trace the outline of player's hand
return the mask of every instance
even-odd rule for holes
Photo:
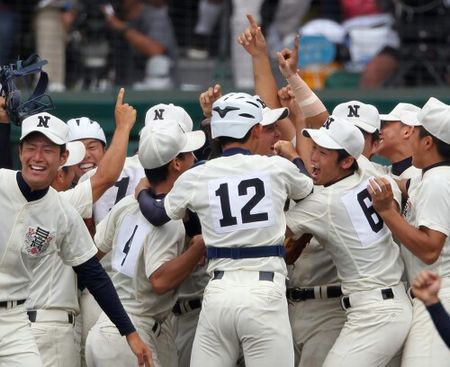
[[[4,97],[0,97],[0,123],[9,124],[10,122],[9,116],[8,115],[6,111],[6,101]]]
[[[203,114],[206,118],[210,118],[212,115],[212,104],[222,96],[220,84],[217,84],[212,87],[209,87],[208,90],[200,94],[199,98],[199,102],[203,112]]]
[[[392,188],[390,182],[385,178],[381,177],[375,178],[376,177],[369,179],[369,183],[367,187],[369,193],[371,197],[373,207],[381,217],[383,214],[393,209],[396,210],[396,205],[394,200]]]
[[[261,29],[252,15],[246,15],[249,22],[249,26],[244,31],[238,38],[238,43],[242,45],[247,52],[253,57],[264,56],[268,54],[266,41],[262,33]]]
[[[299,157],[299,155],[290,141],[278,140],[274,145],[274,150],[276,154],[285,158],[291,161]]]
[[[132,351],[136,356],[138,360],[138,366],[154,367],[152,356],[152,353],[148,346],[144,343],[136,331],[126,336],[128,343]]]
[[[425,305],[431,305],[439,302],[438,293],[440,288],[441,282],[439,275],[433,272],[429,271],[421,271],[413,282],[411,286],[413,292],[416,297],[423,301]]]
[[[289,85],[283,87],[278,90],[278,97],[281,105],[288,108],[290,112],[289,114],[289,118],[292,123],[296,128],[297,131],[301,131],[302,129],[306,127],[306,123],[305,118],[303,112],[298,103]]]
[[[298,57],[299,39],[299,35],[296,35],[294,42],[294,49],[284,48],[281,52],[277,52],[277,56],[279,68],[282,74],[286,79],[297,73],[298,65]]]
[[[117,98],[115,108],[115,115],[116,129],[125,129],[131,131],[136,121],[136,116],[137,114],[135,109],[127,103],[123,103],[124,96],[125,92],[124,88],[120,88]]]
[[[146,190],[151,188],[151,186],[147,178],[148,177],[145,177],[141,178],[135,189],[135,190],[134,194],[136,199],[137,199],[139,195],[142,190]]]

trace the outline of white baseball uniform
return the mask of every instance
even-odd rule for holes
[[[405,219],[417,228],[422,226],[442,233],[447,237],[439,257],[431,266],[425,264],[405,247],[401,247],[402,254],[405,264],[409,282],[413,281],[421,270],[431,270],[439,274],[442,278],[442,284],[439,296],[445,308],[450,312],[450,241],[449,237],[450,229],[450,167],[448,163],[425,171],[422,176],[412,179],[408,192],[409,196],[404,212]],[[422,302],[417,299],[413,299],[413,323],[404,349],[403,360],[403,366],[443,366],[447,364],[450,358],[450,352],[438,334]]]
[[[409,330],[411,318],[411,308],[404,287],[400,281],[403,269],[398,247],[393,241],[390,231],[373,208],[367,189],[369,174],[358,170],[352,174],[321,190],[307,198],[286,213],[287,225],[294,234],[299,236],[304,233],[312,233],[333,258],[345,297],[342,301],[347,313],[347,320],[337,340],[324,362],[324,366],[382,366],[387,364],[401,348]],[[396,199],[399,203],[400,192],[393,182]]]
[[[42,259],[56,252],[68,266],[75,266],[80,265],[95,255],[97,251],[83,222],[73,207],[60,197],[54,189],[50,188],[44,196],[36,200],[27,201],[19,188],[16,177],[17,172],[1,169],[0,174],[0,195],[3,230],[0,235],[0,301],[8,304],[7,308],[0,308],[0,365],[35,366],[42,365],[29,326],[25,306],[10,307],[11,303],[20,303],[28,297],[33,276],[33,269]]]
[[[229,248],[239,251],[254,248],[259,252],[265,247],[283,244],[285,225],[283,210],[287,197],[298,200],[307,196],[312,191],[312,181],[300,173],[297,167],[283,158],[252,155],[242,149],[235,148],[224,151],[226,156],[216,158],[183,173],[177,180],[172,190],[165,198],[165,208],[168,216],[174,219],[182,219],[187,208],[198,213],[202,227],[202,232],[208,251]],[[285,279],[287,272],[283,257],[274,255],[268,257],[246,258],[209,258],[208,271],[214,275],[206,287],[200,316],[192,350],[191,366],[234,366],[239,354],[239,343],[241,342],[247,365],[270,366],[278,365],[291,366],[295,363],[285,293]]]
[[[165,321],[176,301],[177,293],[175,289],[160,295],[154,294],[149,279],[152,273],[165,263],[180,255],[183,250],[185,231],[182,221],[171,221],[161,227],[153,227],[142,215],[137,202],[133,196],[128,196],[116,204],[104,220],[98,224],[95,240],[100,251],[106,253],[111,251],[112,257],[112,280],[123,305],[144,341],[148,344],[152,351],[155,366],[177,366],[177,355],[173,333],[169,326]],[[103,313],[89,333],[86,344],[86,361],[89,366],[95,366],[130,365],[135,359],[126,342],[117,329]]]
[[[122,171],[115,185],[111,187],[95,202],[93,211],[94,215],[94,220],[96,224],[103,220],[114,205],[126,196],[134,194],[134,190],[142,177],[144,177],[144,170],[138,159],[138,154],[126,158]],[[95,323],[102,311],[100,307],[86,288],[81,293],[80,299],[81,315],[77,321],[81,323],[82,327],[81,332],[81,344],[82,364],[84,367],[84,351],[86,339],[89,331]],[[101,263],[107,273],[111,276],[111,259],[109,253],[101,261]],[[80,178],[79,183],[87,180],[95,174],[95,170],[91,170]]]
[[[73,326],[75,317],[79,312],[76,275],[71,267],[64,264],[56,252],[42,258],[33,271],[33,279],[30,289],[30,294],[25,305],[32,321],[31,329],[35,338],[44,367],[61,366],[76,367],[80,365],[80,350],[79,343],[74,342],[74,333]],[[90,180],[86,180],[72,189],[57,194],[71,204],[84,219],[92,216],[92,188]]]
[[[178,363],[179,367],[189,367],[191,355],[192,346],[199,317],[204,290],[210,278],[209,274],[206,271],[206,265],[200,266],[185,279],[179,287],[178,298],[174,310],[173,320],[175,335],[175,340],[178,353]]]

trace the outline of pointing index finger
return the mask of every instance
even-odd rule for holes
[[[252,28],[257,29],[258,27],[257,23],[253,16],[249,14],[247,14],[247,18],[251,27]]]
[[[116,106],[122,105],[123,103],[124,92],[124,88],[120,88],[117,98],[116,102]]]

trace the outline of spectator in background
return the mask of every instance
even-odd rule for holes
[[[4,65],[11,62],[11,53],[13,45],[14,36],[17,28],[18,20],[18,14],[15,5],[16,1],[12,0],[0,0],[0,65]]]
[[[441,302],[438,295],[441,285],[441,278],[436,273],[429,271],[421,271],[412,284],[412,289],[414,296],[420,299],[425,305],[439,333],[446,345],[450,348],[450,317]]]
[[[75,15],[73,11],[75,0],[40,0],[37,5],[34,21],[36,36],[36,51],[41,58],[48,60],[48,65],[45,67],[49,77],[49,84],[48,89],[52,92],[60,92],[65,90],[65,83],[66,59],[65,55],[66,49],[66,41],[67,31],[74,19]]]
[[[104,12],[109,27],[114,31],[113,44],[113,62],[116,73],[115,84],[131,85],[136,89],[161,89],[173,87],[171,75],[176,57],[176,42],[173,28],[168,13],[168,8],[164,1],[156,0],[145,2],[141,0],[121,0],[119,14],[116,14],[112,8],[105,7]]]

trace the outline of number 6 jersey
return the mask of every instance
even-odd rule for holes
[[[206,246],[221,247],[245,247],[268,246],[283,244],[286,225],[283,209],[287,198],[298,200],[302,199],[311,193],[313,187],[312,180],[299,172],[298,168],[286,159],[277,156],[269,157],[257,155],[249,155],[246,150],[234,148],[225,151],[225,156],[211,160],[202,165],[192,168],[181,175],[165,199],[165,210],[171,219],[182,219],[187,208],[198,213]],[[219,270],[227,271],[240,269],[272,271],[286,274],[286,267],[283,258],[266,257],[262,258],[229,259],[222,258],[209,261],[208,271]]]
[[[399,253],[399,247],[394,242],[390,231],[374,209],[367,189],[368,179],[372,176],[359,170],[353,174],[327,187],[316,188],[314,193],[286,213],[287,227],[297,236],[310,232],[325,248],[331,255],[335,263],[344,294],[384,287],[389,287],[398,284],[401,278],[404,266]],[[397,186],[393,180],[385,176],[391,183],[395,199],[399,204],[401,195]]]

